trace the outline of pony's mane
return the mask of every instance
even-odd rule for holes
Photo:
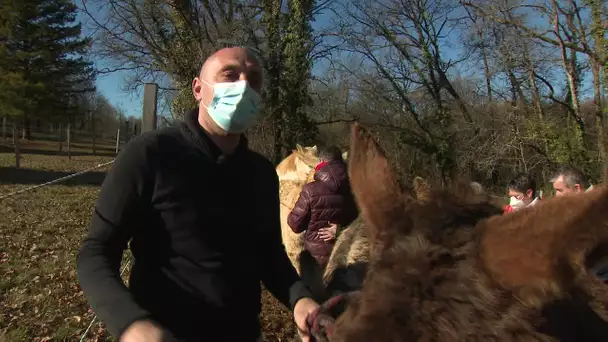
[[[314,167],[318,160],[316,149],[316,146],[308,147],[301,147],[299,144],[296,149],[288,156],[277,165],[276,170],[280,180],[288,180],[300,182],[306,181],[308,174]]]
[[[295,172],[296,170],[296,164],[298,156],[298,152],[294,150],[292,153],[280,162],[276,169],[279,174],[285,174],[291,172]]]

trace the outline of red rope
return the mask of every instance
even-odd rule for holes
[[[333,330],[336,317],[333,317],[331,310],[339,304],[343,302],[347,303],[355,297],[359,295],[360,291],[353,291],[340,294],[329,299],[313,312],[308,315],[306,322],[311,338],[311,342],[328,342],[333,334]]]

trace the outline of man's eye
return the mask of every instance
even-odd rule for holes
[[[225,72],[222,76],[223,79],[228,80],[235,80],[233,79],[238,78],[238,74],[235,72]]]

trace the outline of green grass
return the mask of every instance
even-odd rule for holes
[[[93,208],[100,188],[94,185],[66,185],[61,184],[47,186],[0,200],[0,290],[0,341],[78,341],[93,317],[77,281],[75,267],[76,254],[89,225]],[[48,142],[35,142],[30,144],[22,143],[24,148],[34,148],[46,154],[22,154],[21,168],[51,172],[76,172],[112,160],[111,156],[100,157],[86,154],[87,148],[81,147],[79,152],[86,155],[74,156],[70,159],[64,155],[47,155],[49,151],[54,150],[57,144]],[[264,290],[263,297],[263,312],[261,320],[267,341],[287,341],[293,335],[294,327],[289,313]],[[30,180],[11,178],[11,184],[7,184],[7,168],[14,168],[14,153],[0,153],[0,195],[32,185]],[[96,322],[88,333],[87,341],[103,341],[111,339],[105,334],[102,323]],[[107,171],[107,166],[100,171]]]

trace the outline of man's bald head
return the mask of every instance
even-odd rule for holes
[[[260,94],[263,84],[263,76],[261,66],[258,60],[247,49],[240,47],[231,47],[221,49],[209,56],[202,66],[198,77],[194,78],[192,85],[193,94],[196,100],[199,104],[199,122],[206,131],[219,135],[223,131],[209,117],[207,110],[214,96],[214,85],[217,83],[230,83],[240,81],[246,81],[254,91]]]
[[[238,68],[246,75],[237,79],[231,79],[232,82],[242,79],[246,79],[255,90],[260,92],[262,84],[262,74],[261,65],[258,59],[250,52],[246,48],[240,47],[223,48],[215,52],[206,59],[201,68],[199,78],[212,84],[219,82],[230,82],[225,80],[217,81],[214,80],[217,76],[218,71],[222,72],[226,69],[230,69],[235,72]]]

